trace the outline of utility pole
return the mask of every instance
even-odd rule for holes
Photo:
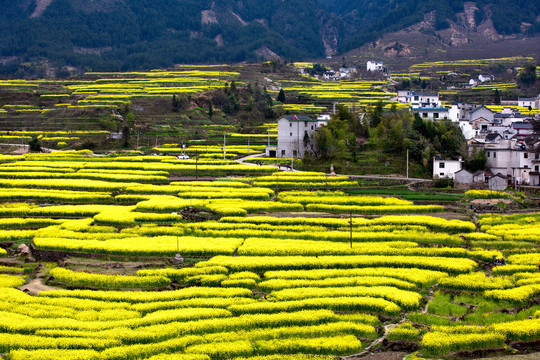
[[[224,132],[223,137],[223,158],[225,161],[226,157],[226,132]]]
[[[196,180],[198,180],[198,150],[196,150],[195,161],[196,159]]]
[[[278,194],[279,190],[279,168],[280,170],[279,159],[278,161],[278,165],[276,175],[276,195]]]
[[[297,125],[297,136],[296,151],[297,156],[299,153],[300,140],[299,139],[299,123],[300,123],[298,120]],[[293,151],[292,157],[293,159],[295,155]]]
[[[406,177],[408,180],[409,176],[409,149],[407,149],[406,152]]]
[[[349,222],[350,226],[350,246],[352,250],[352,230],[353,226],[352,215],[352,209],[350,212],[350,218]]]

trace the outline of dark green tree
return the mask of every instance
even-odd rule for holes
[[[470,171],[473,172],[480,170],[484,170],[486,165],[487,159],[485,152],[481,149],[476,149],[473,153],[469,160],[465,162],[465,168]]]
[[[494,94],[494,105],[500,105],[501,103],[501,98],[500,93],[498,89],[495,89]]]
[[[523,85],[527,87],[531,86],[532,85],[536,82],[536,65],[534,62],[530,61],[525,63],[521,71],[518,76],[518,81]]]
[[[172,103],[173,111],[177,112],[179,110],[178,101],[176,94],[173,94]]]
[[[376,105],[371,111],[369,124],[371,128],[376,128],[382,120],[383,105],[382,101],[379,101]]]
[[[29,141],[29,151],[32,152],[41,152],[41,146],[40,141],[37,137],[33,137],[32,140]]]
[[[276,99],[278,102],[285,103],[286,97],[283,89],[281,89]]]
[[[124,148],[128,148],[129,147],[130,135],[130,129],[127,125],[122,128],[122,132],[123,146]]]

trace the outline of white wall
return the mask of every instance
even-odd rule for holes
[[[506,175],[515,177],[518,183],[529,183],[529,172],[535,170],[533,162],[535,156],[534,152],[523,150],[519,150],[512,148],[501,148],[499,144],[489,145],[491,144],[486,144],[485,150],[487,158],[486,167],[490,168],[494,174],[499,173]],[[500,144],[508,143],[508,140],[501,140]]]
[[[460,121],[459,124],[459,126],[466,140],[469,140],[475,137],[476,132],[473,128],[471,124],[467,121]]]
[[[448,177],[454,179],[455,177],[455,172],[456,172],[462,169],[462,161],[456,160],[440,160],[433,158],[433,178],[441,178]]]
[[[518,99],[518,106],[524,107],[528,107],[531,106],[532,108],[536,108],[535,99],[526,100],[524,99]]]
[[[285,118],[280,118],[278,121],[278,139],[277,152],[276,156],[279,158],[303,157],[306,150],[304,146],[304,141],[305,131],[311,137],[314,131],[321,126],[326,124],[326,120],[316,121],[304,121],[298,120],[290,121]]]

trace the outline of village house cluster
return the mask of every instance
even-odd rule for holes
[[[477,150],[484,151],[487,157],[486,170],[472,174],[463,168],[463,159],[444,159],[437,157],[433,159],[433,178],[453,178],[457,187],[488,187],[492,189],[501,189],[513,184],[539,185],[540,163],[540,136],[534,131],[533,124],[535,118],[511,108],[505,108],[498,113],[482,105],[466,103],[457,103],[447,107],[443,107],[438,93],[407,91],[398,91],[398,101],[409,104],[411,112],[419,114],[421,117],[434,120],[447,119],[458,124],[468,144],[468,148],[471,153]],[[306,139],[312,139],[312,133],[330,120],[330,115],[320,115],[315,119],[305,116],[288,115],[278,119],[278,146],[267,148],[267,156],[285,158],[302,158],[308,147]],[[533,99],[517,99],[514,104],[534,109],[540,108],[540,97]]]
[[[494,111],[481,104],[469,103],[454,103],[449,106],[443,104],[437,92],[403,90],[397,92],[397,97],[393,99],[408,105],[411,112],[423,118],[436,121],[446,119],[458,124],[467,142],[469,152],[484,151],[487,157],[486,170],[471,173],[463,168],[464,159],[443,159],[437,156],[433,160],[433,178],[452,178],[458,187],[488,187],[494,190],[499,190],[511,185],[519,184],[540,186],[540,134],[534,131],[533,123],[540,120],[539,114],[533,115],[522,114],[515,108],[540,109],[540,95],[535,98],[501,99],[502,111]],[[302,158],[308,148],[306,139],[310,139],[315,131],[330,120],[330,115],[321,115],[315,119],[305,116],[290,115],[278,118],[278,146],[267,148],[267,156],[285,158]],[[337,71],[329,70],[322,75],[316,77],[322,80],[336,80],[347,79],[357,72],[356,68],[341,68]],[[369,72],[379,72],[386,73],[387,69],[381,61],[368,61],[365,68]],[[476,79],[471,79],[467,87],[473,87],[486,82],[494,81],[494,75],[482,74]],[[305,68],[298,71],[304,72]]]
[[[538,115],[534,116],[523,114],[513,108],[504,108],[498,112],[493,111],[483,105],[462,103],[453,104],[448,108],[443,109],[440,105],[437,94],[413,93],[401,92],[400,101],[404,99],[411,103],[411,111],[418,113],[424,118],[437,119],[442,119],[446,118],[458,124],[468,144],[469,151],[481,150],[485,152],[487,159],[486,172],[472,174],[462,168],[463,160],[447,159],[434,158],[433,176],[437,178],[448,177],[455,180],[456,186],[465,187],[486,184],[490,187],[495,186],[490,179],[496,177],[503,179],[505,184],[514,184],[539,185],[540,158],[538,150],[540,146],[540,135],[534,131],[533,122],[539,120]],[[507,106],[515,105],[536,109],[540,107],[540,96],[535,99],[520,99],[513,101]],[[414,102],[417,96],[421,100],[420,104]]]

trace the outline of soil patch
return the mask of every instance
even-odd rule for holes
[[[513,203],[513,200],[511,199],[476,199],[471,201],[471,204],[478,205],[495,205],[499,203],[509,204]]]
[[[401,360],[410,353],[404,352],[376,352],[378,353],[373,353],[367,355],[367,356],[352,358],[348,358],[351,360],[355,359],[372,360]]]
[[[56,287],[46,286],[48,285],[43,284],[41,279],[34,279],[27,284],[20,287],[18,289],[23,291],[31,295],[38,295],[41,291],[56,290],[61,290],[60,288]]]

